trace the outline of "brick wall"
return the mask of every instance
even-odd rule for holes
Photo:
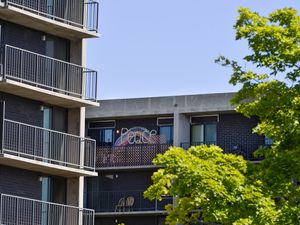
[[[68,40],[53,36],[53,35],[46,34],[40,31],[24,27],[16,24],[3,21],[0,21],[0,24],[2,24],[2,39],[4,44],[6,44],[44,55],[48,54],[46,48],[47,44],[47,40],[51,40],[54,46],[54,50],[53,55],[48,55],[62,60],[69,61],[70,43]],[[45,36],[46,40],[42,38]]]
[[[30,198],[36,199],[40,199],[41,197],[41,188],[42,188],[41,184],[42,184],[39,180],[40,175],[39,173],[27,170],[10,167],[2,166],[0,164],[0,193],[13,195]]]
[[[36,126],[43,127],[43,112],[40,108],[44,103],[20,97],[0,92],[0,102],[5,100],[5,113],[6,119],[8,119]],[[53,122],[53,130],[55,130],[63,132],[67,132],[68,110],[60,107],[53,107],[53,116],[52,114]]]
[[[28,99],[0,92],[0,101],[5,101],[5,113],[6,119],[14,120],[15,121],[29,124],[42,127],[43,125],[43,112],[39,109],[42,104],[41,102],[35,101]]]
[[[236,151],[242,153],[243,156],[247,153],[251,155],[259,146],[264,144],[264,137],[252,133],[252,129],[258,124],[258,118],[252,118],[250,119],[245,117],[240,114],[223,114],[219,116],[219,121],[217,125],[217,144],[226,151]]]

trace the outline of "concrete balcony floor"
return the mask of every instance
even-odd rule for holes
[[[54,164],[49,163],[39,160],[35,160],[31,158],[33,157],[21,157],[21,156],[4,153],[3,153],[1,154],[0,155],[0,164],[2,165],[19,168],[33,171],[40,172],[46,174],[71,178],[69,177],[90,176],[97,176],[97,172],[81,169],[69,167],[62,165],[58,164],[60,163]]]
[[[99,106],[100,103],[87,100],[77,97],[58,92],[48,90],[44,88],[38,87],[32,85],[17,81],[8,79],[0,80],[0,90],[7,93],[23,97],[50,104],[60,106],[66,108],[75,108],[91,106]]]
[[[60,22],[37,14],[11,5],[5,6],[5,3],[0,3],[0,18],[7,21],[38,30],[57,36],[73,40],[76,40],[86,38],[95,38],[99,37],[99,33],[86,30],[82,28],[70,25],[66,23]]]

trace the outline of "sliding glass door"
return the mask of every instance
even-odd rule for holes
[[[192,135],[191,136],[191,141],[193,145],[210,144],[215,144],[216,142],[216,124],[194,124],[196,125],[192,125],[191,130]]]

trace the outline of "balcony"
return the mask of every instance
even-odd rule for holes
[[[1,6],[0,13],[0,18],[7,21],[35,29],[43,31],[43,32],[70,39],[81,39],[85,38],[98,37],[98,25],[99,3],[92,0],[83,1],[85,0],[54,0],[50,1],[44,0],[1,0],[0,5]]]
[[[0,141],[1,145],[0,154],[0,164],[40,172],[47,174],[65,177],[92,176],[96,176],[95,167],[95,142],[94,140],[81,137],[64,133],[30,125],[13,121],[4,118],[0,127],[2,136]]]
[[[168,144],[144,144],[142,145],[116,146],[110,147],[103,146],[101,147],[97,147],[96,154],[96,166],[97,170],[123,169],[131,169],[150,168],[154,167],[152,162],[154,158],[155,158],[157,154],[162,154],[169,149],[170,145]]]
[[[57,105],[66,108],[75,108],[89,106],[96,106],[100,105],[96,102],[97,88],[97,72],[74,64],[49,57],[22,49],[7,45],[2,48],[1,63],[0,87],[1,91],[20,96],[32,99],[53,105]]]
[[[143,192],[145,191],[139,190],[135,190],[133,191],[102,191],[89,193],[88,202],[88,206],[96,211],[96,216],[121,215],[143,215],[147,214],[152,215],[166,214],[165,206],[169,204],[173,204],[173,197],[166,197],[161,201],[151,201],[143,198]]]
[[[264,146],[266,146],[264,144],[260,145],[259,145],[255,143],[247,143],[246,141],[243,143],[231,145],[228,143],[227,142],[225,146],[220,146],[224,151],[224,153],[229,153],[243,156],[245,158],[244,159],[252,161],[259,161],[262,159],[254,157],[254,153],[259,147]],[[205,145],[210,145],[215,144],[213,145],[218,145],[218,143],[216,142],[185,142],[181,143],[181,145],[182,148],[187,149],[191,146],[195,146],[202,145],[207,144]]]
[[[1,194],[0,213],[0,224],[11,225],[45,225],[56,224],[85,225],[94,225],[94,212],[93,210],[75,207],[47,202],[25,198],[14,196]]]

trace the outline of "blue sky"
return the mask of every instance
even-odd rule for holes
[[[238,15],[237,10],[241,5],[266,15],[276,9],[286,7],[293,7],[300,11],[300,2],[293,0],[239,0],[211,0],[207,1],[201,0],[100,0],[100,7],[99,23],[101,36],[99,39],[93,39],[88,41],[88,66],[99,71],[99,83],[98,98],[105,99],[176,95],[225,92],[236,91],[237,87],[231,86],[228,82],[231,71],[213,62],[221,54],[233,59],[240,60],[248,51],[246,41],[235,41],[235,33],[233,26]]]

